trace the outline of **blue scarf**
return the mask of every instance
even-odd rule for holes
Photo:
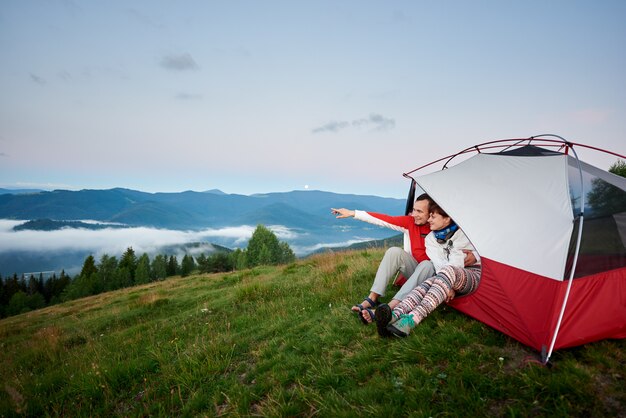
[[[458,229],[458,227],[455,223],[451,223],[448,227],[440,230],[434,231],[433,230],[434,235],[438,242],[443,243],[444,243],[450,238],[451,238]]]

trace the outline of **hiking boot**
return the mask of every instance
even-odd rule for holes
[[[375,319],[376,324],[378,333],[381,337],[386,337],[391,335],[386,328],[393,318],[393,314],[391,308],[386,304],[381,304],[377,309]]]
[[[408,336],[412,328],[416,326],[412,316],[408,314],[402,314],[395,322],[387,325],[385,330],[388,334],[393,335],[399,337],[404,337]]]
[[[377,308],[374,320],[376,322],[378,334],[383,337],[391,336],[391,333],[387,330],[387,326],[397,321],[398,317],[387,304],[382,304]]]

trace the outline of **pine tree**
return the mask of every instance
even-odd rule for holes
[[[149,283],[151,275],[150,274],[150,262],[149,257],[145,252],[138,260],[137,267],[135,273],[135,283],[140,284]]]
[[[193,257],[189,255],[185,254],[181,262],[180,270],[182,278],[183,277],[185,277],[189,275],[195,268],[195,263]]]
[[[179,267],[176,256],[172,255],[168,258],[167,267],[166,273],[167,272],[167,277],[176,275],[179,271]]]
[[[20,290],[19,282],[17,274],[14,273],[12,277],[5,279],[5,290],[7,302],[11,299],[12,296]]]
[[[34,275],[30,275],[28,281],[28,295],[32,295],[38,292],[39,290],[38,281],[35,277]]]
[[[64,270],[62,270],[58,279],[51,284],[50,285],[50,297],[49,304],[51,305],[59,303],[63,300],[63,295],[68,286],[70,285],[71,281],[70,276],[66,275]]]
[[[151,268],[152,278],[155,280],[159,280],[164,279],[167,275],[167,260],[164,255],[158,254],[154,259],[152,263]]]
[[[56,283],[58,280],[55,272],[53,274],[49,279],[44,282],[43,287],[43,291],[42,293],[47,304],[49,304],[52,297],[54,287],[55,287]]]
[[[102,254],[98,267],[99,277],[100,283],[104,291],[114,289],[114,280],[115,276],[118,266],[118,262],[116,257],[112,257],[106,254]]]
[[[97,272],[97,268],[95,263],[95,259],[93,255],[89,255],[85,260],[82,268],[81,271],[80,275],[84,277],[89,277],[93,274]]]
[[[196,261],[198,269],[200,273],[207,273],[209,272],[208,265],[208,260],[206,255],[204,254],[200,254],[200,255],[196,257]]]
[[[115,285],[114,289],[119,289],[129,287],[133,285],[133,279],[130,272],[128,268],[123,266],[119,266],[115,273],[114,281]]]
[[[128,273],[130,280],[128,285],[132,285],[134,281],[135,273],[137,266],[137,258],[134,251],[132,247],[128,247],[124,254],[122,256],[119,263],[119,268],[125,268]]]

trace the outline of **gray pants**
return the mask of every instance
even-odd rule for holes
[[[383,297],[390,281],[396,274],[399,270],[407,279],[406,282],[392,299],[401,300],[417,286],[427,279],[435,275],[434,267],[431,261],[427,260],[418,263],[413,256],[402,249],[397,247],[392,247],[387,250],[380,264],[375,277],[374,282],[370,291]]]

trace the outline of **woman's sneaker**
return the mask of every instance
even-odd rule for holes
[[[412,316],[408,314],[402,314],[395,323],[390,323],[386,326],[385,330],[387,333],[387,335],[393,335],[399,337],[404,337],[408,336],[410,332],[416,325],[414,321]],[[380,329],[379,332],[380,335]]]

